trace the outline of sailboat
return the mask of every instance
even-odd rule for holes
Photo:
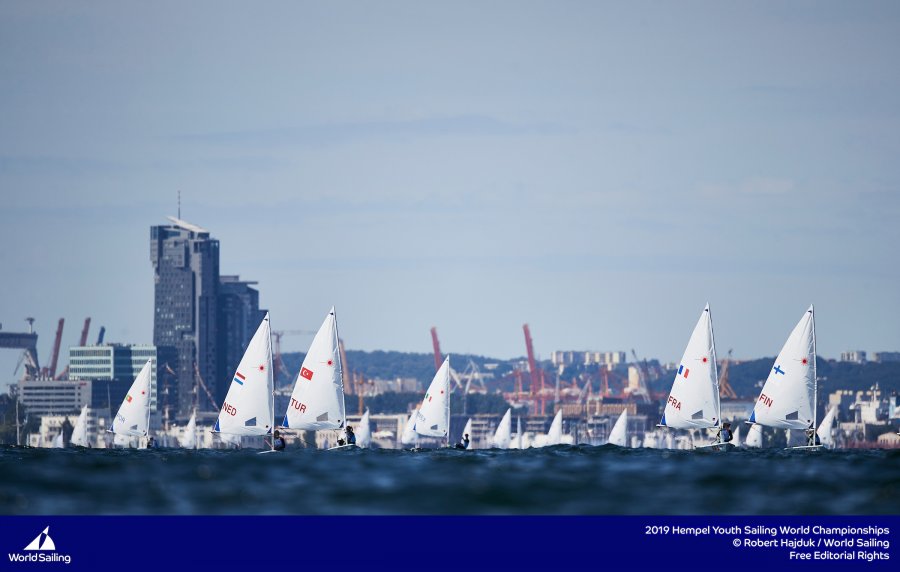
[[[449,354],[434,376],[417,414],[414,428],[416,433],[423,436],[445,438],[449,446],[450,401],[449,397],[450,367]]]
[[[707,304],[696,324],[679,365],[666,405],[662,419],[659,426],[675,429],[709,429],[721,430],[719,390],[713,329],[709,305]],[[709,445],[694,446],[698,448],[722,445],[717,433],[716,441]]]
[[[627,447],[627,409],[623,409],[623,410],[610,432],[608,440],[608,444],[615,445],[622,447]]]
[[[774,428],[807,431],[809,438],[806,445],[792,448],[797,449],[816,449],[822,446],[814,444],[814,435],[816,424],[816,366],[814,309],[811,305],[790,334],[775,363],[765,383],[748,422]]]
[[[758,448],[762,447],[762,426],[757,424],[752,424],[748,430],[748,433],[743,446],[750,448]]]
[[[368,448],[371,442],[371,431],[369,414],[369,410],[367,408],[357,427],[356,434],[356,445],[361,448]]]
[[[543,446],[553,446],[561,444],[562,440],[562,410],[559,410],[554,417],[544,441]]]
[[[89,444],[87,436],[87,418],[88,406],[84,405],[76,422],[73,429],[72,435],[69,443],[74,446],[87,447]]]
[[[344,428],[346,419],[343,386],[343,376],[334,306],[332,307],[314,338],[296,379],[290,401],[282,425],[286,428],[298,430],[338,430]],[[349,447],[348,444],[332,448]]]
[[[414,410],[408,419],[400,438],[400,443],[403,445],[411,445],[416,443],[417,439],[417,435],[415,431],[415,423],[418,410]]]
[[[508,449],[511,441],[511,408],[506,411],[496,429],[492,439],[492,446],[501,449]]]
[[[151,376],[151,360],[148,359],[135,379],[112,422],[109,431],[115,434],[115,443],[131,442],[133,438],[147,437],[149,433]]]
[[[181,447],[189,449],[198,449],[198,442],[196,430],[196,411],[193,411],[186,426],[184,427],[181,442]]]
[[[269,314],[267,313],[248,345],[232,380],[212,432],[226,435],[232,438],[239,438],[245,436],[264,437],[272,433],[274,425],[274,383],[272,361],[271,332]],[[271,448],[267,453],[274,450],[274,439]]]
[[[837,406],[832,406],[826,414],[816,432],[822,445],[828,448],[833,448],[835,445],[833,433],[834,422],[835,422],[837,411]]]
[[[740,427],[736,427],[733,433],[732,441],[730,443],[736,447],[740,447],[741,446],[740,437]]]
[[[468,449],[474,449],[474,440],[472,432],[472,420],[473,419],[469,418],[466,423],[461,434],[460,443],[463,443],[466,435],[468,435],[470,439]]]

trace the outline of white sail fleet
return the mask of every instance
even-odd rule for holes
[[[276,412],[270,317],[266,314],[252,338],[236,370],[212,431],[224,443],[240,443],[241,437],[261,437],[273,451],[278,431],[287,435],[299,431],[334,431],[336,448],[367,447],[373,442],[367,409],[354,433],[348,430],[343,387],[343,370],[335,309],[331,308],[314,338],[295,381],[286,412]],[[676,372],[657,431],[645,433],[643,446],[653,448],[710,448],[719,450],[740,445],[740,429],[722,421],[715,342],[710,306],[706,304],[692,332]],[[833,445],[831,432],[836,410],[832,408],[817,427],[816,413],[816,349],[814,307],[810,306],[788,337],[775,362],[748,419],[744,447],[762,447],[763,427],[799,431],[807,438],[795,448],[810,449]],[[419,407],[410,416],[399,438],[400,444],[418,449],[420,439],[450,447],[450,359],[448,355],[436,372]],[[147,360],[108,427],[117,446],[139,446],[149,440],[151,361]],[[520,449],[573,443],[572,436],[563,434],[562,410],[556,413],[546,434],[523,433],[521,418],[516,419],[516,433],[512,432],[513,409],[507,409],[488,441],[492,449]],[[629,440],[627,407],[608,431],[607,444],[620,447],[636,446],[636,436]],[[178,440],[183,448],[198,448],[202,440],[194,412]],[[88,446],[86,405],[76,421],[70,441],[73,446]],[[456,448],[474,448],[471,419],[467,421]]]

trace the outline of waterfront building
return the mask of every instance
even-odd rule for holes
[[[852,350],[850,351],[842,352],[840,361],[844,362],[859,363],[861,364],[866,363],[866,352],[861,350]]]
[[[110,408],[115,410],[124,398],[126,393],[148,359],[151,360],[151,386],[150,405],[151,411],[159,411],[159,394],[157,382],[158,370],[158,349],[152,345],[105,344],[97,346],[74,346],[69,348],[69,380],[92,381],[91,397],[88,403],[92,408]],[[95,382],[112,382],[103,384]]]
[[[873,352],[872,357],[872,361],[879,363],[892,362],[900,362],[900,352]]]

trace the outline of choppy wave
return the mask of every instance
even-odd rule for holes
[[[739,450],[721,453],[578,446],[559,446],[521,451],[460,451],[447,449],[428,451],[356,450],[331,452],[300,449],[262,456],[251,450],[91,450],[0,447],[0,513],[12,514],[900,514],[900,450],[819,451]]]

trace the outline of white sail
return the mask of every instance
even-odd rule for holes
[[[151,376],[151,360],[148,360],[143,367],[131,386],[112,423],[110,431],[118,435],[136,437],[147,436],[149,428],[150,402]]]
[[[464,442],[465,436],[468,435],[470,439],[468,449],[474,449],[474,440],[472,437],[472,421],[470,417],[466,423],[461,434],[460,443]]]
[[[180,445],[184,448],[195,449],[198,447],[198,442],[196,430],[196,411],[194,411],[191,416],[187,424],[184,428]]]
[[[312,342],[298,374],[283,423],[284,427],[302,430],[317,430],[338,429],[344,427],[345,419],[345,406],[342,380],[343,376],[337,328],[334,308],[332,307]]]
[[[731,443],[735,446],[737,447],[741,446],[740,437],[740,427],[736,427],[734,431],[733,430],[733,435]]]
[[[496,448],[505,449],[509,448],[511,437],[511,409],[508,409],[502,418],[496,429],[492,439],[492,446]]]
[[[762,447],[763,442],[762,437],[762,426],[758,424],[752,424],[748,430],[747,436],[744,443],[745,447],[757,448]]]
[[[804,430],[814,426],[814,404],[816,388],[815,359],[815,333],[813,308],[811,305],[791,333],[778,356],[759,397],[749,421],[776,428]]]
[[[837,411],[837,406],[832,406],[826,414],[816,432],[819,438],[821,444],[827,447],[834,447],[833,427]]]
[[[369,447],[371,440],[371,431],[369,414],[369,410],[367,408],[359,423],[356,430],[356,444],[358,447],[365,448]]]
[[[87,416],[88,406],[84,405],[73,429],[72,435],[70,440],[70,444],[75,446],[88,447],[87,429]]]
[[[449,383],[450,357],[447,356],[432,381],[416,417],[415,430],[419,435],[435,437],[446,437],[448,433],[450,412],[449,407]]]
[[[714,337],[709,305],[707,304],[695,326],[678,368],[660,425],[678,429],[699,429],[715,427],[719,424],[720,416],[719,394]]]
[[[212,432],[241,436],[261,436],[271,433],[274,425],[274,412],[273,401],[274,383],[272,361],[270,319],[267,313],[251,340],[238,366]]]
[[[52,444],[52,448],[63,448],[64,446],[64,439],[62,431],[60,431],[60,433],[53,439]]]
[[[411,414],[405,426],[400,439],[401,444],[407,445],[414,444],[416,440],[415,424],[418,411],[414,410]]]
[[[550,446],[559,445],[562,440],[562,410],[559,410],[554,417],[552,421],[544,442],[544,446]]]
[[[627,409],[623,409],[623,410],[610,432],[608,442],[609,444],[616,445],[623,447],[627,447]]]

